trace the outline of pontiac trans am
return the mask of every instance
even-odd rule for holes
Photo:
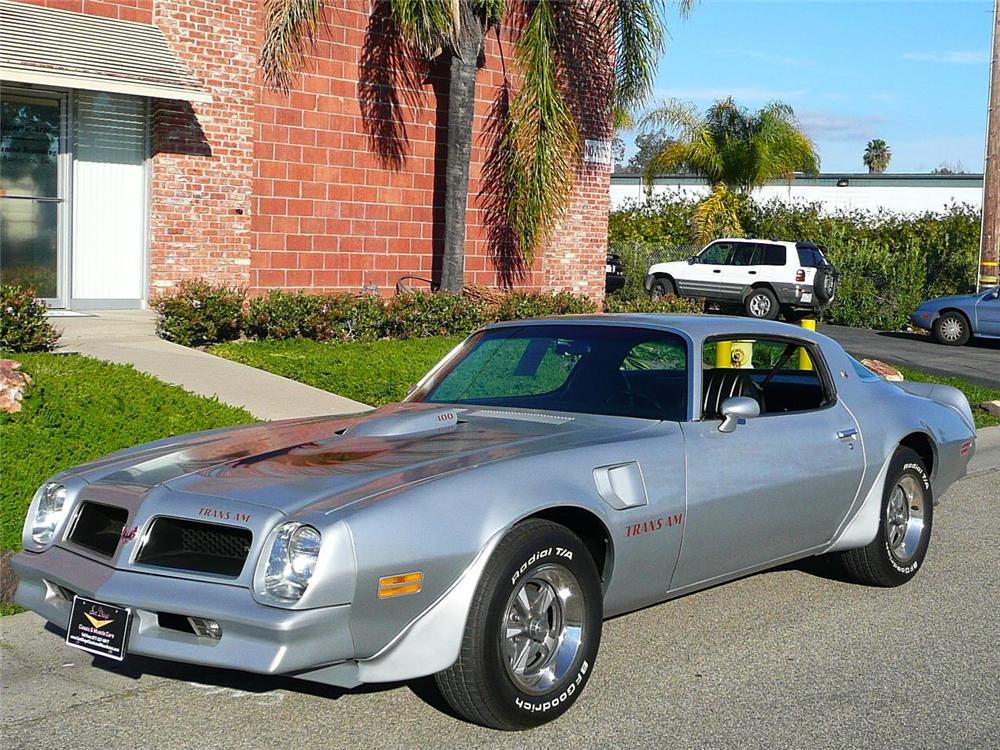
[[[604,315],[500,323],[474,333],[429,372],[404,401],[358,416],[308,418],[204,432],[137,446],[53,476],[31,501],[14,567],[21,578],[15,600],[66,631],[66,643],[115,660],[132,654],[267,674],[280,674],[345,687],[435,675],[440,691],[458,714],[478,724],[509,730],[535,726],[563,714],[582,693],[595,667],[604,619],[811,555],[827,555],[863,585],[894,586],[910,581],[925,559],[937,502],[964,472],[976,445],[972,414],[963,394],[948,386],[886,383],[822,335],[781,323],[724,317]]]

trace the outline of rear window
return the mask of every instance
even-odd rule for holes
[[[825,267],[829,264],[822,251],[814,247],[800,247],[797,248],[799,263],[802,267],[817,268]]]

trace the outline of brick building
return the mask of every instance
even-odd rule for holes
[[[200,277],[259,290],[277,288],[355,292],[372,283],[387,294],[402,276],[433,277],[442,241],[447,84],[438,71],[411,60],[400,75],[398,42],[386,29],[386,0],[331,0],[328,23],[290,91],[278,92],[261,85],[257,60],[261,41],[262,5],[251,0],[0,0],[0,105],[0,267],[5,281],[28,281],[51,306],[81,309],[141,306],[182,279]],[[514,50],[508,34],[491,34],[479,76],[469,204],[466,279],[470,282],[538,289],[566,289],[602,297],[610,170],[602,150],[610,134],[603,101],[577,102],[583,112],[582,133],[596,158],[582,160],[566,217],[528,269],[507,260],[494,180],[485,179],[497,157],[495,107]]]

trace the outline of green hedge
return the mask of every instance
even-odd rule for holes
[[[328,295],[274,290],[250,301],[245,314],[239,309],[243,299],[242,290],[196,281],[183,284],[174,294],[157,302],[158,332],[163,338],[191,346],[230,341],[242,333],[252,340],[302,338],[320,341],[366,341],[464,335],[489,322],[555,315],[594,312],[595,304],[587,298],[565,292],[547,293],[516,293],[498,296],[495,300],[475,299],[461,295],[419,292],[387,298],[370,295]]]
[[[980,212],[969,205],[954,205],[941,211],[907,215],[857,210],[823,214],[819,203],[788,206],[777,201],[761,204],[750,201],[742,222],[748,237],[817,242],[826,247],[830,258],[842,274],[838,299],[822,314],[826,322],[853,326],[892,329],[904,328],[914,307],[924,298],[975,291],[980,227]],[[640,285],[650,261],[675,260],[691,255],[690,222],[696,203],[673,196],[660,197],[644,205],[634,205],[612,212],[609,222],[609,239],[612,250],[621,255],[628,280],[627,291]]]

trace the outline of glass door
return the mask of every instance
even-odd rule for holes
[[[65,152],[64,125],[65,98],[57,94],[19,91],[5,87],[0,96],[0,279],[4,283],[24,285],[35,290],[35,294],[51,306],[62,306],[64,266],[61,252],[64,195],[62,165]]]

